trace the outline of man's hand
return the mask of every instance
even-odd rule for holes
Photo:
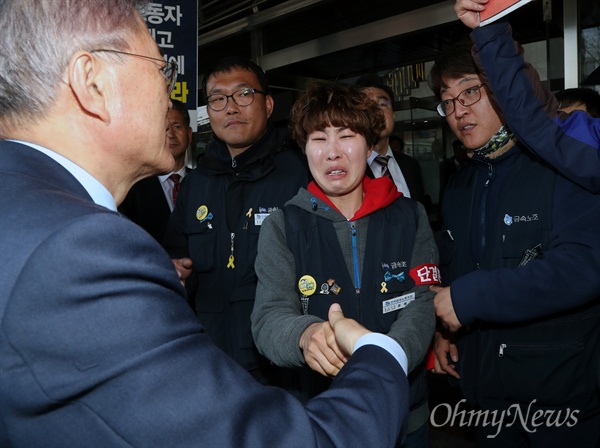
[[[171,259],[177,272],[180,280],[184,287],[186,279],[190,276],[192,267],[192,260],[189,258],[182,258],[178,259]]]
[[[312,323],[302,334],[300,340],[300,346],[303,351],[305,360],[308,366],[315,371],[321,374],[332,378],[336,376],[339,371],[347,361],[348,357],[338,345],[336,341],[334,332],[329,322],[323,322],[321,323]]]
[[[448,361],[448,354],[454,363],[458,362],[458,350],[455,344],[450,339],[449,335],[439,331],[436,331],[434,337],[433,347],[435,355],[433,373],[440,374],[448,374],[458,379],[461,378],[455,369],[455,364],[451,364]]]
[[[456,12],[458,18],[467,26],[472,29],[473,29],[479,26],[478,12],[485,10],[485,5],[490,0],[457,0],[454,7],[454,11]]]
[[[335,303],[330,306],[329,313],[329,323],[335,334],[335,339],[338,345],[348,356],[353,353],[355,344],[360,337],[366,334],[372,333],[353,319],[345,318],[340,305]]]
[[[430,286],[429,290],[436,292],[434,299],[434,303],[436,314],[442,321],[445,327],[451,332],[457,332],[462,326],[455,312],[452,301],[450,287]]]

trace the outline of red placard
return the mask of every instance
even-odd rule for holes
[[[526,4],[531,2],[533,0],[490,0],[485,6],[485,10],[479,13],[479,26],[483,26],[496,20]]]

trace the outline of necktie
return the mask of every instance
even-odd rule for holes
[[[387,176],[388,177],[393,181],[393,179],[391,174],[388,168],[388,163],[390,156],[383,156],[379,155],[373,160],[376,162],[381,166],[381,177]]]
[[[169,179],[173,182],[173,186],[172,195],[173,205],[175,205],[177,196],[180,186],[180,182],[181,176],[178,174],[170,174]]]

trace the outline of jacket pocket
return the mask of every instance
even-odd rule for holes
[[[541,230],[538,232],[526,232],[520,233],[508,232],[502,235],[502,257],[504,262],[504,266],[511,268],[526,264],[534,258],[543,258],[543,248],[545,247],[548,233]]]
[[[193,270],[196,272],[208,272],[214,270],[215,266],[216,250],[216,231],[209,227],[207,223],[202,223],[203,225],[196,226],[193,231],[189,233],[188,238],[189,253],[193,263]]]
[[[585,396],[590,393],[588,368],[586,358],[584,354],[586,347],[584,341],[573,341],[546,343],[531,343],[499,342],[498,347],[498,365],[499,377],[502,383],[504,395],[509,401],[520,403],[530,403],[535,400],[535,406],[558,406],[566,404],[573,405],[577,403],[583,404],[587,401]]]

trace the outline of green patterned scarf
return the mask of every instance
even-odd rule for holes
[[[504,147],[504,146],[514,138],[514,135],[505,123],[492,137],[486,144],[478,148],[473,150],[473,158],[477,158],[481,160],[485,160],[487,158],[493,153]]]

